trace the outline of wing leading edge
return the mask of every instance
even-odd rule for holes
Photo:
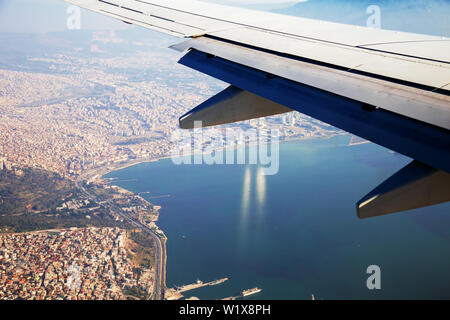
[[[363,218],[407,210],[443,202],[450,200],[450,40],[444,38],[382,30],[378,30],[285,16],[187,0],[180,1],[140,0],[68,0],[74,4],[131,23],[183,38],[191,38],[173,48],[185,54],[179,63],[229,83],[230,87],[180,118],[181,128],[191,128],[193,121],[202,120],[205,126],[233,122],[296,110],[415,159],[412,163],[386,181],[358,202],[357,207],[358,217]]]

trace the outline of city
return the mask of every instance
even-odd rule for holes
[[[169,155],[172,147],[170,137],[177,126],[179,116],[200,103],[223,86],[218,82],[180,66],[176,66],[174,59],[163,59],[154,52],[147,53],[138,51],[134,54],[109,58],[97,57],[95,53],[87,58],[58,54],[43,58],[27,58],[27,63],[49,66],[45,73],[35,73],[0,69],[0,154],[10,162],[22,166],[38,167],[70,177],[76,177],[86,169],[141,158],[153,159]],[[271,128],[280,130],[280,138],[308,138],[329,136],[337,133],[335,128],[298,113],[284,115],[246,122],[255,127],[266,124]],[[102,34],[106,40],[120,43],[125,40],[114,37],[114,33],[93,33],[95,43]],[[135,79],[138,73],[149,74],[145,79]],[[165,74],[164,78],[154,76],[158,71]],[[169,57],[175,56],[171,50],[167,49]],[[141,70],[140,65],[147,66],[148,70]]]
[[[73,228],[66,230],[53,230],[22,234],[8,234],[0,237],[0,299],[36,299],[40,300],[49,299],[83,300],[90,299],[126,299],[128,294],[133,290],[139,290],[150,296],[152,290],[153,269],[149,268],[141,269],[133,266],[133,248],[137,246],[129,237],[126,231],[115,228]]]

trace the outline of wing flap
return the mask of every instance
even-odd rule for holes
[[[386,180],[357,203],[357,214],[359,218],[367,218],[408,210],[424,207],[448,201],[450,201],[450,174],[430,167],[417,161],[412,161],[411,163]]]
[[[268,116],[293,111],[292,109],[286,107],[251,93],[232,86],[230,86],[221,92],[201,104],[181,117],[179,121],[181,129],[194,129],[196,121],[201,123],[200,127],[204,127],[230,123]]]

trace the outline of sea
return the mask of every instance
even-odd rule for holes
[[[167,287],[174,287],[195,282],[199,279],[206,282],[228,276],[228,281],[220,285],[205,287],[184,293],[186,298],[193,296],[203,299],[218,299],[238,296],[242,290],[257,287],[263,290],[245,299],[329,299],[450,299],[450,203],[362,220],[357,217],[355,203],[379,184],[412,160],[372,143],[349,145],[350,136],[338,136],[330,138],[281,142],[279,154],[279,172],[275,175],[265,175],[259,165],[177,165],[170,159],[140,164],[110,173],[105,177],[118,179],[114,183],[143,196],[153,204],[162,206],[158,225],[167,235]],[[379,289],[369,289],[367,283],[372,274],[370,266],[379,267]]]

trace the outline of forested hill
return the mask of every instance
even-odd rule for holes
[[[15,215],[36,212],[41,212],[53,210],[67,199],[76,195],[76,189],[74,183],[68,180],[63,178],[57,174],[37,169],[28,168],[20,169],[16,168],[12,170],[0,170],[0,214],[5,215]]]

